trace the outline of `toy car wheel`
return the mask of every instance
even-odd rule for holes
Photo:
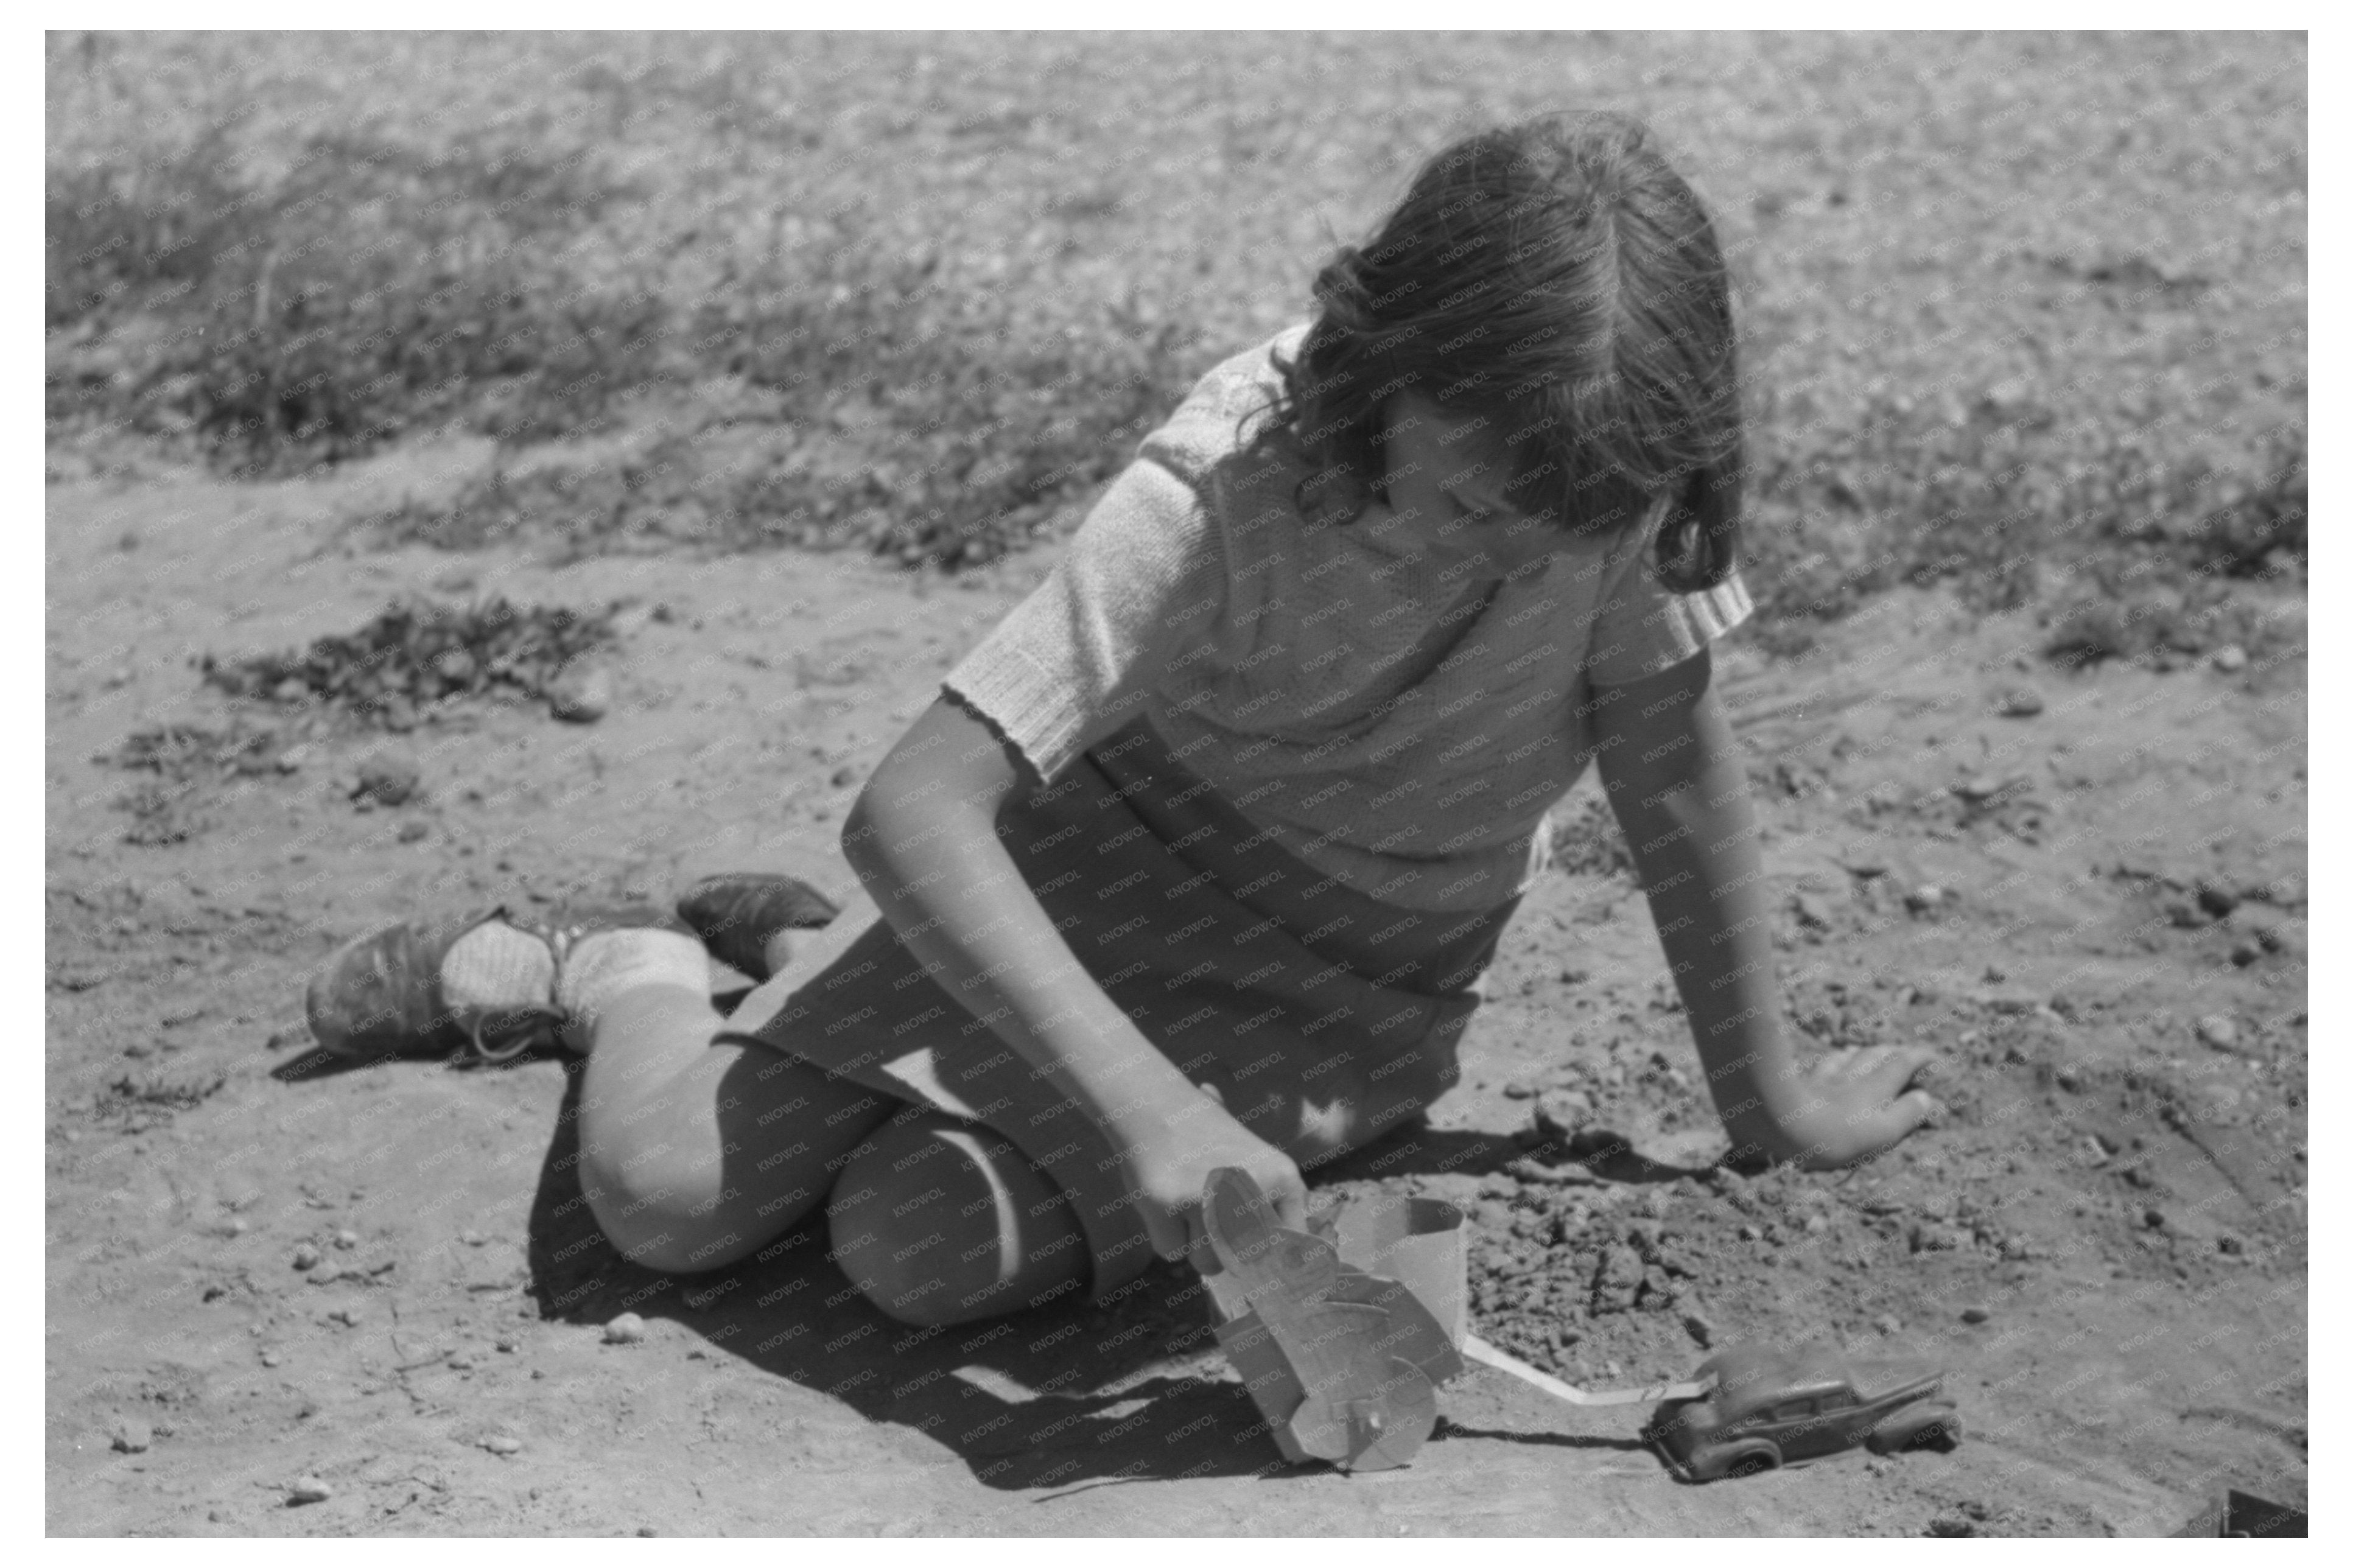
[[[1772,1443],[1761,1440],[1730,1447],[1710,1457],[1705,1468],[1695,1479],[1728,1479],[1750,1476],[1780,1468],[1780,1452]]]
[[[1911,1448],[1928,1447],[1947,1452],[1957,1447],[1963,1434],[1963,1424],[1957,1411],[1901,1413],[1873,1431],[1868,1446],[1876,1453],[1888,1454]]]

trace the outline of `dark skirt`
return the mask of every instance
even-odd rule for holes
[[[1277,847],[1212,787],[1175,761],[1142,717],[1074,761],[1056,784],[1007,799],[996,825],[999,838],[1083,969],[1190,1080],[1214,1088],[1231,1115],[1306,1168],[1371,1142],[1428,1106],[1458,1081],[1457,1042],[1481,1000],[1476,985],[1519,899],[1472,914],[1407,910],[1356,891]],[[931,977],[868,898],[858,896],[787,968],[744,1000],[729,1026],[878,1091],[978,1121],[1004,1135],[1071,1197],[1093,1258],[1097,1295],[1136,1277],[1152,1255],[1118,1157],[1082,1109]]]

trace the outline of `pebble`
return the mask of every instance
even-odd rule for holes
[[[2041,695],[2031,686],[2017,685],[2007,688],[2001,692],[1999,701],[1999,710],[2003,716],[2021,718],[2036,716],[2043,710],[2044,703]]]
[[[303,1476],[294,1480],[288,1489],[288,1500],[290,1504],[310,1504],[327,1501],[334,1496],[333,1489],[324,1481],[313,1476]]]
[[[608,713],[611,703],[611,676],[602,668],[577,673],[566,670],[552,683],[548,692],[551,714],[562,721],[583,724],[597,722]]]
[[[2242,648],[2236,645],[2225,645],[2215,651],[2211,658],[2211,663],[2216,669],[2227,673],[2235,672],[2244,668],[2248,661],[2248,656]]]
[[[119,1421],[111,1431],[111,1445],[115,1451],[126,1453],[146,1452],[152,1444],[153,1436],[152,1426],[144,1420],[132,1417]]]
[[[2228,1017],[2219,1015],[2211,1015],[2200,1019],[2197,1026],[2197,1032],[2200,1040],[2211,1047],[2221,1050],[2232,1050],[2238,1045],[2240,1037],[2236,1026]]]
[[[1923,1225],[1913,1227],[1909,1238],[1911,1249],[1915,1252],[1957,1250],[1959,1246],[1958,1236],[1949,1228],[1940,1225]]]
[[[428,836],[430,829],[423,821],[412,820],[402,824],[396,836],[398,842],[405,843],[417,842]]]
[[[359,1247],[361,1237],[356,1233],[349,1229],[341,1229],[336,1232],[332,1238],[335,1247],[343,1250],[351,1250]]]
[[[1567,1140],[1591,1118],[1593,1108],[1588,1097],[1577,1090],[1549,1090],[1538,1096],[1534,1111],[1534,1124],[1537,1131],[1549,1140]]]
[[[519,1343],[513,1338],[502,1337],[496,1341],[495,1348],[500,1353],[513,1353],[519,1349]]]
[[[421,770],[413,759],[397,752],[383,751],[375,753],[360,763],[353,797],[359,802],[395,807],[406,803],[417,794],[421,782]]]
[[[472,1358],[461,1352],[450,1354],[445,1364],[451,1369],[462,1372],[473,1369],[475,1363]]]
[[[1968,1324],[1981,1324],[1989,1321],[1991,1315],[1989,1310],[1981,1306],[1971,1305],[1962,1309],[1960,1314],[1962,1321]]]
[[[1831,923],[1829,914],[1819,901],[1807,893],[1799,893],[1791,900],[1791,907],[1800,923],[1811,929],[1827,930]]]
[[[313,1269],[321,1260],[322,1255],[314,1246],[306,1242],[297,1246],[293,1252],[291,1260],[292,1266],[298,1271]]]
[[[1718,1336],[1718,1330],[1710,1318],[1699,1311],[1690,1310],[1683,1315],[1683,1326],[1697,1346],[1703,1349],[1712,1348]]]
[[[2166,1216],[2160,1209],[2150,1207],[2144,1210],[2142,1217],[2144,1225],[2148,1228],[2154,1230],[2165,1228],[2167,1224]]]
[[[1514,1079],[1507,1082],[1502,1087],[1502,1093],[1506,1098],[1515,1100],[1525,1100],[1535,1098],[1537,1092],[1535,1087],[1523,1080]]]
[[[500,1435],[485,1438],[480,1446],[491,1453],[502,1456],[511,1456],[521,1452],[523,1446],[520,1440],[509,1436]]]
[[[603,1342],[609,1344],[628,1344],[640,1342],[645,1337],[646,1326],[642,1318],[635,1312],[624,1312],[604,1325]]]
[[[1907,910],[1916,913],[1938,907],[1944,901],[1945,892],[1939,885],[1927,882],[1906,892],[1903,899]]]
[[[327,1315],[330,1321],[339,1321],[348,1327],[356,1327],[364,1318],[364,1310],[356,1307],[347,1306],[332,1310]]]
[[[1811,1235],[1819,1235],[1829,1229],[1829,1223],[1825,1216],[1820,1214],[1808,1215],[1803,1227],[1806,1233]]]
[[[1873,1327],[1883,1335],[1892,1337],[1900,1334],[1904,1326],[1901,1320],[1891,1313],[1882,1315],[1873,1320]]]
[[[470,1228],[459,1231],[458,1239],[466,1246],[479,1247],[487,1244],[489,1237],[478,1231]]]
[[[2261,960],[2264,952],[2264,948],[2257,943],[2243,941],[2235,944],[2231,951],[2230,958],[2234,966],[2242,968],[2249,967]]]
[[[262,1365],[266,1368],[275,1368],[282,1364],[283,1357],[280,1352],[274,1350],[269,1350],[262,1352],[259,1359]]]
[[[2060,1088],[2070,1092],[2075,1091],[2080,1088],[2082,1079],[2076,1069],[2071,1067],[2062,1067],[2054,1072],[2054,1081]]]
[[[2196,900],[2202,910],[2218,918],[2230,914],[2242,900],[2234,887],[2213,878],[2200,877],[2196,881],[2194,889]]]

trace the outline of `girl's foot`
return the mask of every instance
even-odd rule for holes
[[[837,906],[823,894],[798,879],[774,873],[733,873],[703,878],[678,899],[677,914],[697,933],[711,954],[754,981],[763,982],[782,966],[790,945],[789,930],[823,928],[839,912]]]
[[[307,1010],[313,1035],[322,1049],[347,1060],[372,1060],[393,1056],[432,1056],[470,1046],[471,1059],[495,1063],[562,1040],[570,1012],[557,994],[567,952],[591,936],[651,928],[670,935],[684,935],[678,921],[649,905],[576,909],[548,921],[515,916],[502,907],[473,910],[444,921],[399,924],[348,944],[335,954],[308,987]]]

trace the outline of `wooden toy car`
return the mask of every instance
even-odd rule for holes
[[[1740,1345],[1703,1363],[1698,1376],[1714,1379],[1715,1389],[1699,1398],[1662,1402],[1643,1432],[1675,1473],[1691,1481],[1704,1481],[1816,1459],[1864,1443],[1880,1454],[1924,1444],[1951,1448],[1963,1434],[1954,1405],[1941,1397],[1942,1372],[1925,1364],[1896,1362],[1849,1362],[1823,1346],[1782,1350]]]

